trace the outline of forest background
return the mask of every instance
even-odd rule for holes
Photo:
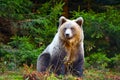
[[[52,40],[57,30],[59,17],[62,15],[70,19],[74,19],[80,16],[84,17],[84,24],[83,26],[85,38],[84,42],[85,50],[85,72],[86,80],[89,75],[89,80],[94,77],[97,79],[97,77],[101,78],[101,76],[102,76],[103,80],[106,77],[102,75],[98,76],[99,74],[107,72],[112,73],[112,77],[115,78],[120,78],[118,75],[120,75],[120,22],[120,0],[0,0],[0,73],[2,76],[0,79],[4,79],[4,76],[9,75],[8,71],[18,72],[23,66],[23,64],[26,64],[28,68],[32,64],[34,70],[36,67],[36,63],[38,55],[39,55]],[[95,70],[98,70],[98,75],[93,75]],[[111,76],[106,76],[108,77],[106,78],[111,77]],[[89,71],[92,69],[91,73]],[[115,76],[113,76],[114,73]]]

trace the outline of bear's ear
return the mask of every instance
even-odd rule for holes
[[[75,21],[81,28],[83,24],[83,18],[81,17],[77,18]]]
[[[63,16],[62,15],[59,19],[59,27],[68,20]]]

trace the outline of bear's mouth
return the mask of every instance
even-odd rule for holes
[[[65,36],[66,39],[69,40],[73,38],[69,36]]]

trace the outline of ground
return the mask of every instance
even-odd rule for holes
[[[88,69],[84,71],[84,75],[83,80],[120,80],[120,73],[119,72],[115,72],[107,70],[100,70],[92,69]],[[0,74],[0,80],[23,80],[24,76],[25,78],[25,73],[24,73],[21,71],[7,71],[5,72]],[[54,77],[57,76],[53,74],[49,74],[45,73],[45,74],[40,75],[42,74],[37,75],[38,78],[38,76],[43,78],[41,79],[48,80],[54,80],[52,79],[57,80],[79,80],[77,78],[70,75],[68,76],[66,76],[62,77],[64,76],[60,76]],[[29,77],[26,76],[25,80],[29,80],[30,75],[31,76],[34,76],[34,72],[36,75],[35,71],[30,71],[28,70],[26,74],[27,75],[29,75]]]

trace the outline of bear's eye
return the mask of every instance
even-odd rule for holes
[[[65,32],[67,28],[64,28],[64,30]]]
[[[74,28],[72,28],[70,29],[74,31]]]

